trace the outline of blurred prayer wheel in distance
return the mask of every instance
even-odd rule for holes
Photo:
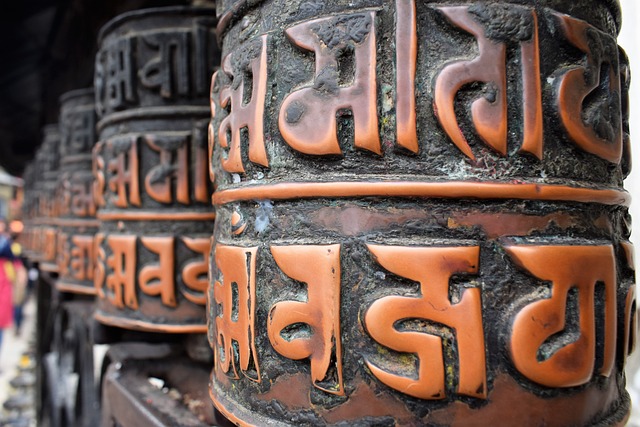
[[[43,127],[43,142],[36,158],[37,166],[43,169],[36,185],[39,205],[38,209],[37,246],[37,254],[36,259],[40,262],[39,266],[41,270],[53,273],[57,272],[56,255],[56,243],[58,228],[56,220],[57,214],[57,206],[56,192],[59,164],[59,154],[60,134],[58,124],[52,124]]]
[[[217,213],[209,288],[209,339],[215,355],[210,394],[216,407],[238,425],[477,425],[560,426],[623,425],[631,407],[622,369],[635,341],[635,282],[628,210],[630,199],[622,186],[629,169],[628,101],[629,70],[625,55],[615,43],[620,23],[620,7],[615,0],[453,2],[339,0],[328,2],[301,0],[242,1],[220,0],[218,34],[222,41],[222,66],[212,79],[211,166],[216,188],[213,198]]]
[[[96,293],[93,281],[94,265],[94,237],[98,228],[98,222],[95,217],[96,209],[93,194],[93,183],[91,151],[96,141],[94,95],[93,89],[80,89],[63,94],[60,100],[60,129],[61,133],[60,152],[60,167],[57,192],[58,206],[58,239],[57,260],[59,277],[56,286],[60,291],[92,295]]]
[[[37,199],[35,191],[36,177],[37,170],[35,162],[30,162],[25,168],[23,175],[24,184],[23,189],[24,199],[22,208],[24,228],[18,239],[22,246],[24,256],[33,261],[35,254],[34,238],[35,228],[34,220],[36,215]]]
[[[94,194],[98,208],[99,230],[95,242],[96,269],[94,281],[98,296],[96,319],[105,324],[135,330],[175,333],[204,332],[208,262],[214,215],[211,205],[211,184],[208,179],[207,156],[208,97],[210,76],[219,57],[214,36],[215,10],[202,8],[172,7],[134,11],[118,16],[101,29],[96,65],[95,84],[99,140],[93,151]]]

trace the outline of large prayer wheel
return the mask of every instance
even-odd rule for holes
[[[214,37],[215,15],[214,9],[175,7],[142,10],[124,14],[111,21],[101,30],[96,64],[95,85],[99,140],[93,151],[94,194],[98,208],[97,214],[100,224],[95,243],[96,268],[94,281],[98,296],[96,318],[104,324],[138,330],[174,333],[204,332],[208,261],[214,214],[211,205],[211,185],[208,178],[207,143],[209,77],[219,57]]]
[[[35,162],[30,162],[25,168],[23,175],[24,184],[23,189],[24,199],[22,208],[24,228],[23,232],[20,234],[19,239],[23,249],[23,253],[28,259],[33,259],[35,255],[35,229],[34,219],[36,218],[37,200],[35,191],[36,179],[36,174],[37,170]]]
[[[216,219],[209,300],[209,338],[215,354],[210,396],[218,409],[239,425],[470,425],[549,426],[624,425],[630,406],[622,368],[635,340],[635,293],[632,246],[629,242],[629,196],[621,186],[629,170],[627,95],[630,71],[616,40],[621,14],[616,0],[439,2],[347,0],[325,2],[301,0],[242,1],[222,0],[218,2],[223,61],[212,82],[213,121],[210,131]]]
[[[93,194],[93,184],[91,151],[96,141],[94,95],[93,89],[82,89],[65,93],[60,100],[60,128],[61,132],[60,153],[60,171],[58,177],[58,239],[57,260],[59,277],[56,285],[59,291],[92,295],[96,293],[93,282],[94,263],[93,259],[94,245],[94,237],[97,231],[96,209]]]
[[[60,134],[58,124],[53,124],[43,127],[43,141],[36,157],[37,167],[41,168],[36,186],[38,205],[36,223],[36,260],[40,262],[39,269],[51,273],[57,272],[56,255],[57,244],[56,244],[58,229],[56,218],[58,209],[58,202],[56,194],[59,164],[59,154]]]

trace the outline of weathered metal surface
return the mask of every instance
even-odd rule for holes
[[[30,259],[35,258],[35,226],[34,219],[36,218],[37,200],[35,188],[37,178],[36,175],[37,168],[35,162],[30,162],[25,168],[23,175],[24,182],[23,191],[24,197],[22,210],[23,216],[24,229],[19,237],[19,241],[22,245],[25,256]]]
[[[621,185],[630,168],[627,106],[628,66],[615,41],[620,20],[616,1],[477,2],[357,1],[218,1],[223,62],[212,83],[213,118],[210,135],[217,218],[209,295],[209,338],[215,354],[210,396],[219,410],[240,425],[622,425],[630,409],[622,369],[634,339],[635,291],[627,196]]]
[[[146,425],[169,426],[230,426],[231,424],[214,411],[207,394],[208,367],[185,358],[176,348],[164,345],[116,344],[109,352],[106,358],[109,364],[104,376],[102,425],[116,425],[131,426]]]
[[[37,212],[35,232],[36,260],[40,262],[39,268],[44,271],[57,272],[56,253],[57,223],[56,225],[57,209],[56,189],[59,164],[59,154],[60,134],[58,124],[52,124],[43,127],[43,142],[36,156],[36,164],[39,169],[38,174],[38,180],[35,186],[38,207]]]
[[[95,289],[93,281],[94,263],[94,237],[98,228],[98,223],[95,217],[96,209],[93,193],[93,184],[91,151],[96,141],[94,95],[93,89],[81,89],[64,94],[60,100],[60,122],[61,137],[60,150],[60,169],[57,182],[58,218],[57,261],[59,278],[56,284],[58,291],[94,295]]]
[[[207,176],[207,141],[209,77],[219,57],[214,37],[215,13],[212,9],[176,7],[136,11],[119,16],[102,28],[96,62],[95,84],[99,139],[93,152],[93,170],[100,228],[96,238],[96,272],[94,280],[98,295],[96,318],[104,324],[132,329],[170,333],[185,332],[202,332],[206,330],[204,313],[207,269],[214,215],[210,200],[211,186]]]
[[[42,412],[51,427],[74,426],[95,426],[99,418],[99,414],[96,410],[99,406],[98,384],[95,380],[92,331],[93,319],[93,303],[88,300],[64,301],[66,295],[61,293],[56,289],[52,295],[53,302],[50,313],[53,318],[53,324],[44,326],[51,338],[47,351],[41,355],[40,367],[46,393],[45,407]]]

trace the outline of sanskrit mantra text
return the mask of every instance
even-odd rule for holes
[[[434,31],[457,31],[475,37],[476,49],[469,59],[457,59],[438,65],[428,91],[433,112],[446,136],[468,159],[475,160],[475,154],[468,138],[473,137],[503,157],[508,155],[508,134],[520,134],[519,151],[541,160],[543,156],[543,114],[549,113],[557,116],[567,140],[580,150],[615,164],[620,162],[625,141],[622,101],[627,82],[626,64],[620,64],[618,47],[614,38],[581,20],[545,9],[545,25],[552,25],[556,44],[573,51],[579,59],[571,65],[562,65],[549,76],[541,75],[539,16],[533,8],[482,4],[450,7],[430,6],[429,11],[440,15],[443,28],[429,28]],[[382,155],[379,90],[381,86],[395,87],[395,143],[407,153],[420,153],[418,118],[425,112],[416,106],[416,93],[419,35],[415,1],[397,0],[396,5],[396,58],[394,82],[378,81],[377,62],[380,35],[377,28],[377,12],[370,11],[320,18],[296,24],[284,31],[289,43],[313,60],[315,68],[311,81],[294,87],[277,108],[277,127],[284,142],[295,151],[313,156],[342,155],[345,143],[338,138],[339,118],[348,115],[353,121],[352,144],[359,149]],[[270,56],[279,54],[269,49],[271,35],[264,34],[241,45],[224,58],[221,69],[212,78],[212,108],[217,128],[210,127],[210,138],[217,141],[222,150],[221,167],[229,173],[244,173],[248,162],[263,167],[270,167],[266,133],[272,126],[265,123],[265,111],[271,108],[270,81]],[[519,84],[508,83],[507,58],[512,50],[516,51]],[[466,113],[457,106],[462,92],[480,86]],[[508,100],[516,103],[521,119],[511,123]],[[552,106],[542,102],[544,92],[549,92]],[[508,95],[521,88],[521,99]],[[548,91],[543,82],[552,82]]]
[[[457,370],[458,379],[455,394],[484,399],[488,394],[482,290],[477,281],[469,280],[467,285],[452,285],[451,277],[477,278],[480,267],[480,246],[401,246],[367,244],[366,249],[376,264],[387,272],[366,279],[375,281],[377,289],[391,289],[361,310],[359,318],[362,328],[378,345],[396,352],[415,355],[414,373],[407,373],[407,367],[394,369],[393,360],[382,360],[364,355],[364,362],[373,376],[391,388],[420,399],[442,399],[446,397],[445,377],[449,371]],[[635,285],[630,282],[618,287],[618,269],[632,269],[631,264],[616,266],[615,246],[608,244],[581,245],[505,244],[500,246],[510,264],[533,278],[537,291],[504,311],[509,313],[506,349],[513,365],[525,378],[544,387],[563,388],[584,385],[597,376],[610,377],[616,360],[623,361],[635,342]],[[261,289],[255,275],[267,257],[271,257],[285,277],[305,284],[306,295],[300,299],[275,302],[268,311],[266,328],[268,339],[277,353],[291,360],[309,359],[311,379],[315,387],[333,394],[344,394],[341,321],[341,295],[350,284],[343,282],[341,271],[341,244],[276,246],[264,251],[258,247],[242,247],[216,244],[214,257],[213,288],[210,292],[216,368],[236,379],[243,377],[261,382],[259,355],[256,349],[256,332],[265,329],[256,323],[256,298]],[[393,282],[388,280],[389,274],[419,284],[419,292],[393,296]],[[456,363],[443,355],[444,348],[456,345]],[[619,251],[628,255],[633,249],[625,242]],[[454,331],[445,347],[444,329]],[[412,322],[433,326],[417,330]],[[270,286],[284,283],[281,279],[270,281]]]

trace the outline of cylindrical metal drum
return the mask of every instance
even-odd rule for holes
[[[209,339],[216,355],[210,395],[217,408],[239,425],[508,425],[513,426],[622,425],[630,409],[622,369],[635,339],[635,288],[628,212],[629,196],[621,186],[630,166],[627,109],[628,66],[615,41],[621,17],[616,0],[489,1],[343,0],[325,2],[301,0],[237,1],[219,0],[223,61],[212,82],[212,165],[216,183],[216,220],[209,300]]]
[[[96,268],[94,281],[98,296],[96,319],[105,324],[131,329],[172,333],[205,331],[205,312],[208,263],[214,215],[210,200],[211,192],[207,166],[207,142],[209,77],[219,57],[214,37],[215,13],[212,9],[172,7],[136,11],[122,15],[109,22],[101,31],[96,62],[95,86],[99,141],[93,151],[94,194],[98,208],[99,230],[95,243]]]
[[[57,213],[57,203],[56,192],[59,164],[59,152],[60,134],[58,124],[51,124],[43,128],[44,137],[42,145],[36,157],[36,166],[42,169],[36,184],[36,191],[38,200],[37,237],[36,250],[37,254],[36,259],[40,262],[39,269],[52,273],[57,272],[56,253],[57,225],[56,221]]]
[[[46,146],[42,143],[39,147],[36,153],[34,163],[36,169],[35,178],[35,183],[33,189],[34,198],[33,203],[33,239],[34,261],[38,262],[42,261],[43,256],[44,242],[43,234],[44,209],[46,204],[44,200],[46,196],[43,191],[44,181],[44,167],[47,154]],[[43,128],[43,134],[44,132],[46,128]]]
[[[60,172],[58,176],[58,238],[57,261],[59,277],[56,286],[60,291],[92,295],[96,293],[93,282],[94,264],[94,237],[97,231],[96,209],[93,194],[93,184],[91,151],[96,141],[94,95],[93,89],[82,89],[65,93],[60,99],[60,129],[61,133],[60,154]]]
[[[22,176],[24,181],[23,192],[24,196],[22,210],[24,227],[23,231],[19,237],[19,240],[23,248],[24,255],[29,259],[33,259],[35,255],[34,239],[35,227],[34,221],[37,202],[35,191],[36,175],[37,168],[34,160],[26,166]]]

